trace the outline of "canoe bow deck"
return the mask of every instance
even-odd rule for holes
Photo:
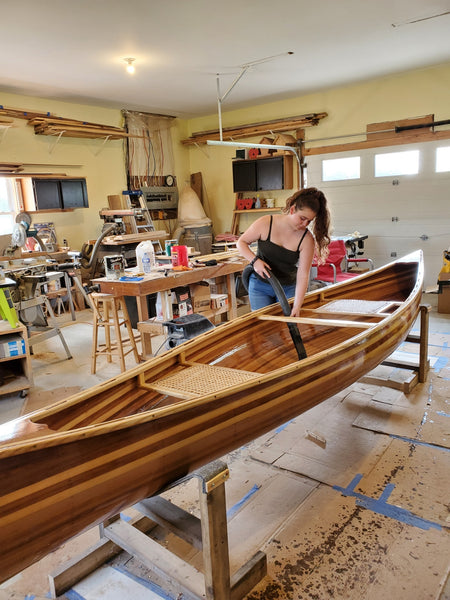
[[[218,458],[293,418],[353,383],[389,356],[406,337],[418,313],[423,281],[423,263],[420,252],[348,281],[307,294],[300,318],[283,317],[279,304],[264,308],[222,325],[112,379],[69,398],[0,426],[0,526],[3,554],[0,566],[0,581],[7,579],[75,535],[149,496],[204,464]],[[297,322],[308,356],[299,362],[286,322]]]

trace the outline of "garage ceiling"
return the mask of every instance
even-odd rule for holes
[[[223,103],[223,111],[274,101],[450,61],[450,0],[267,0],[104,0],[17,0],[2,6],[1,17],[0,90],[60,100],[188,117],[212,114],[217,110],[217,73],[222,95],[228,90],[246,64],[253,63]],[[136,72],[132,76],[125,72],[124,57],[135,57]]]

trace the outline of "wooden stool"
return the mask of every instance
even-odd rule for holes
[[[100,293],[92,293],[90,296],[92,301],[94,316],[93,341],[91,370],[92,374],[96,373],[96,366],[97,356],[106,355],[108,363],[112,363],[112,355],[118,355],[120,362],[122,372],[126,371],[125,360],[125,356],[133,351],[136,363],[140,363],[140,359],[137,348],[124,298],[123,296],[114,296],[110,294]],[[104,327],[105,331],[105,344],[98,344],[98,331],[100,327]],[[125,324],[128,334],[128,338],[122,339],[120,327]],[[115,341],[111,340],[111,328],[115,329]],[[131,347],[125,352],[123,347],[128,345]],[[122,320],[120,320],[119,311],[122,311]]]

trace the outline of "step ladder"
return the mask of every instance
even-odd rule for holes
[[[134,215],[131,219],[132,233],[148,232],[152,232],[156,231],[151,215],[142,192],[137,191],[134,193],[129,193],[125,194],[127,203],[127,207],[134,210]],[[153,243],[157,250],[162,253],[163,249],[159,240],[155,240]]]

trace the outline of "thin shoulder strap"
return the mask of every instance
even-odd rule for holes
[[[299,243],[297,248],[297,252],[299,252],[301,244],[303,240],[307,234],[309,230],[307,229],[306,229]]]
[[[273,219],[273,215],[270,215],[270,223],[267,239],[267,241],[270,241],[272,225]]]

